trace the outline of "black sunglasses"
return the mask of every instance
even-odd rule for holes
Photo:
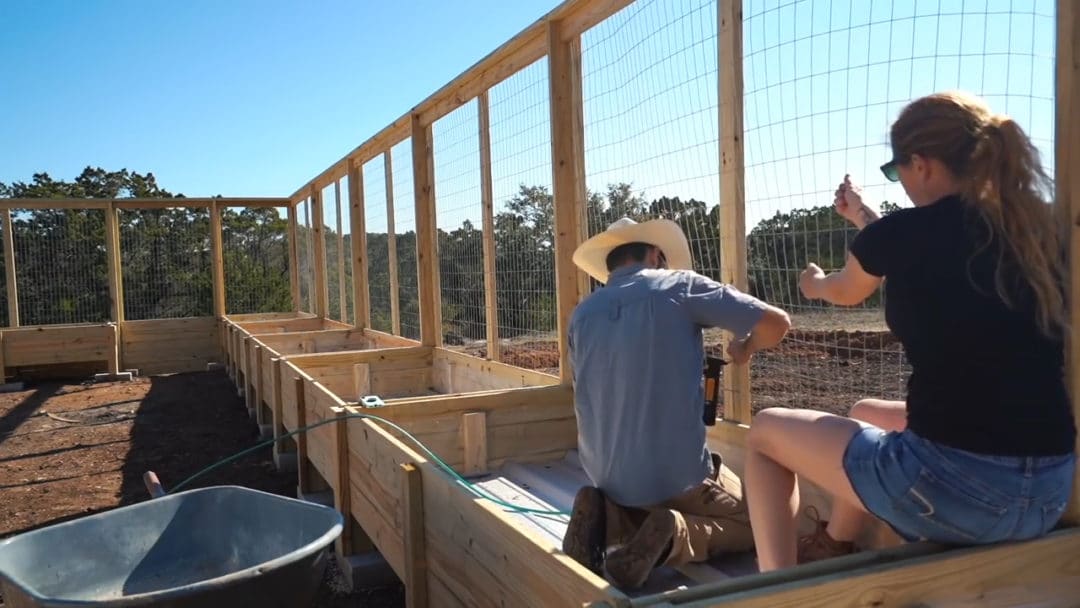
[[[898,170],[899,160],[893,159],[881,166],[880,169],[888,181],[895,182],[899,181],[899,175]]]

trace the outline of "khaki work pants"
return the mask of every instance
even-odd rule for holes
[[[639,528],[650,511],[658,509],[670,509],[676,512],[676,527],[672,548],[663,565],[677,566],[692,562],[702,562],[723,553],[748,551],[754,546],[752,533],[741,481],[736,474],[722,463],[718,454],[712,454],[714,475],[686,492],[656,505],[645,508],[623,507],[606,498],[607,544],[611,546],[626,543]]]

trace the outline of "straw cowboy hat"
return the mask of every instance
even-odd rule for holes
[[[606,230],[597,234],[580,245],[573,255],[573,262],[582,270],[603,284],[607,283],[609,276],[605,259],[612,250],[621,245],[637,242],[645,243],[658,247],[664,254],[670,269],[692,269],[692,257],[688,242],[683,232],[675,222],[665,219],[656,219],[638,223],[626,216],[610,224]]]

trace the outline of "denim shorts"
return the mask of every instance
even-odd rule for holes
[[[1075,467],[1075,454],[1044,457],[1010,457],[978,454],[945,446],[922,438],[910,431],[888,432],[867,425],[852,438],[844,453],[843,466],[853,489],[869,512],[890,525],[900,536],[909,541],[925,540],[941,544],[968,545],[1031,539],[1051,531],[1062,516],[1071,492]]]

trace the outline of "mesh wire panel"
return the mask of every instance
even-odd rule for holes
[[[436,206],[438,231],[443,340],[448,347],[474,345],[486,339],[483,258],[483,233],[478,114],[478,103],[473,100],[433,124]]]
[[[324,247],[326,259],[326,280],[328,295],[328,316],[333,319],[341,319],[341,296],[340,289],[342,282],[339,270],[343,270],[343,266],[339,262],[338,254],[340,249],[341,231],[339,224],[339,210],[342,194],[339,189],[336,193],[333,184],[324,189],[322,197],[323,205],[323,229]]]
[[[311,312],[315,311],[314,300],[314,259],[313,242],[311,229],[312,221],[310,199],[306,199],[297,206],[297,252],[300,282],[300,297],[302,311]]]
[[[288,223],[275,208],[227,208],[222,211],[223,252],[226,308],[226,314],[238,314],[292,311],[292,305],[289,278]]]
[[[12,209],[17,290],[21,326],[35,325],[107,322],[110,317],[110,306],[105,231],[105,214],[103,210]]]
[[[416,237],[414,188],[411,139],[407,139],[392,147],[391,156],[393,187],[394,228],[396,243],[399,311],[400,319],[400,335],[407,338],[420,339],[420,334]]]
[[[210,238],[210,218],[208,208],[173,208],[167,209],[119,210],[120,249],[125,319],[132,320],[209,316],[213,315],[213,286]]]
[[[388,333],[392,331],[389,252],[387,219],[387,198],[384,156],[380,155],[363,165],[364,187],[364,207],[367,245],[368,277],[371,323],[373,329]]]
[[[694,270],[718,280],[720,276],[719,141],[717,73],[717,1],[638,0],[586,32],[582,38],[582,60],[585,125],[586,176],[589,193],[587,209],[588,235],[595,235],[623,216],[639,221],[661,217],[677,222],[689,241]],[[707,352],[718,355],[720,332],[707,332]]]
[[[845,412],[854,401],[866,397],[902,399],[908,369],[898,343],[885,326],[880,291],[858,307],[840,308],[804,298],[798,288],[798,274],[812,261],[827,271],[841,269],[855,229],[832,210],[833,193],[846,174],[863,187],[863,201],[883,214],[910,205],[899,185],[887,182],[877,168],[891,158],[887,131],[901,108],[912,99],[941,90],[960,88],[984,96],[995,111],[1009,114],[1031,134],[1051,168],[1054,107],[1053,75],[1054,3],[993,1],[872,2],[829,0],[782,2],[748,0],[744,6],[744,53],[747,250],[751,288],[756,295],[792,312],[795,327],[781,348],[758,356],[751,372],[755,407],[786,405]]]
[[[498,325],[503,361],[523,367],[558,371],[558,353],[554,335],[557,318],[557,300],[555,294],[555,272],[548,66],[545,58],[526,67],[490,90],[490,127],[496,256],[495,260]]]

